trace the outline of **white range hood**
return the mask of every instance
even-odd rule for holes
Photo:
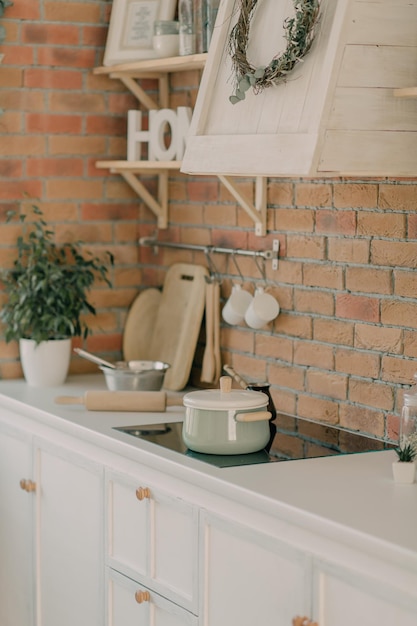
[[[402,97],[401,89],[413,96],[414,90],[405,89],[417,85],[417,0],[321,0],[319,25],[311,50],[289,75],[287,82],[267,89],[258,95],[248,92],[245,100],[233,105],[228,101],[233,89],[233,76],[231,60],[227,50],[230,32],[241,9],[239,0],[222,0],[196,104],[181,170],[191,174],[216,174],[229,176],[417,176],[417,97]],[[268,64],[273,56],[284,51],[283,24],[285,19],[294,15],[293,0],[260,0],[251,24],[247,58],[256,66]]]

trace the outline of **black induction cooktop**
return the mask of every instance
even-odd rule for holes
[[[220,467],[228,467],[320,457],[367,452],[394,448],[395,444],[334,426],[290,416],[283,414],[278,414],[275,421],[276,427],[276,434],[269,450],[263,450],[252,453],[237,455],[217,455],[200,453],[189,450],[184,443],[182,437],[182,421],[167,423],[132,426],[115,427],[115,430],[137,437],[195,459]]]

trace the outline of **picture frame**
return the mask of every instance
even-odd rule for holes
[[[153,49],[152,44],[153,28],[155,20],[173,20],[175,15],[177,0],[113,0],[112,8],[103,62],[104,66],[110,66],[138,60],[157,58],[157,54]]]

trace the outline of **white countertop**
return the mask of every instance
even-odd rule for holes
[[[136,460],[218,494],[250,505],[261,512],[278,515],[282,519],[338,540],[344,535],[349,544],[376,554],[382,549],[395,561],[417,573],[417,483],[410,485],[394,484],[392,477],[392,463],[397,457],[392,450],[227,468],[219,468],[115,430],[114,426],[122,426],[177,421],[183,417],[183,407],[169,407],[165,413],[115,412],[88,411],[81,405],[59,405],[53,400],[60,395],[82,396],[89,389],[105,389],[103,376],[99,375],[71,376],[62,387],[51,389],[31,388],[22,380],[0,381],[0,406],[38,420],[40,424],[55,428],[128,458]]]

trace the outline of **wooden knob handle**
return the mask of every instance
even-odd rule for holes
[[[314,622],[312,621],[307,617],[302,617],[298,616],[292,619],[292,626],[318,626],[318,622]]]
[[[228,376],[224,376],[220,377],[220,389],[221,393],[230,393],[232,386],[232,379]]]
[[[146,487],[140,487],[136,489],[136,495],[137,499],[141,501],[144,499],[149,499],[150,497],[150,489]]]
[[[21,479],[20,481],[20,485],[21,489],[29,493],[32,492],[36,491],[36,483],[30,480],[26,479]]]
[[[135,596],[136,602],[140,604],[144,602],[149,602],[150,600],[150,593],[147,591],[138,590],[137,592],[136,590]]]

